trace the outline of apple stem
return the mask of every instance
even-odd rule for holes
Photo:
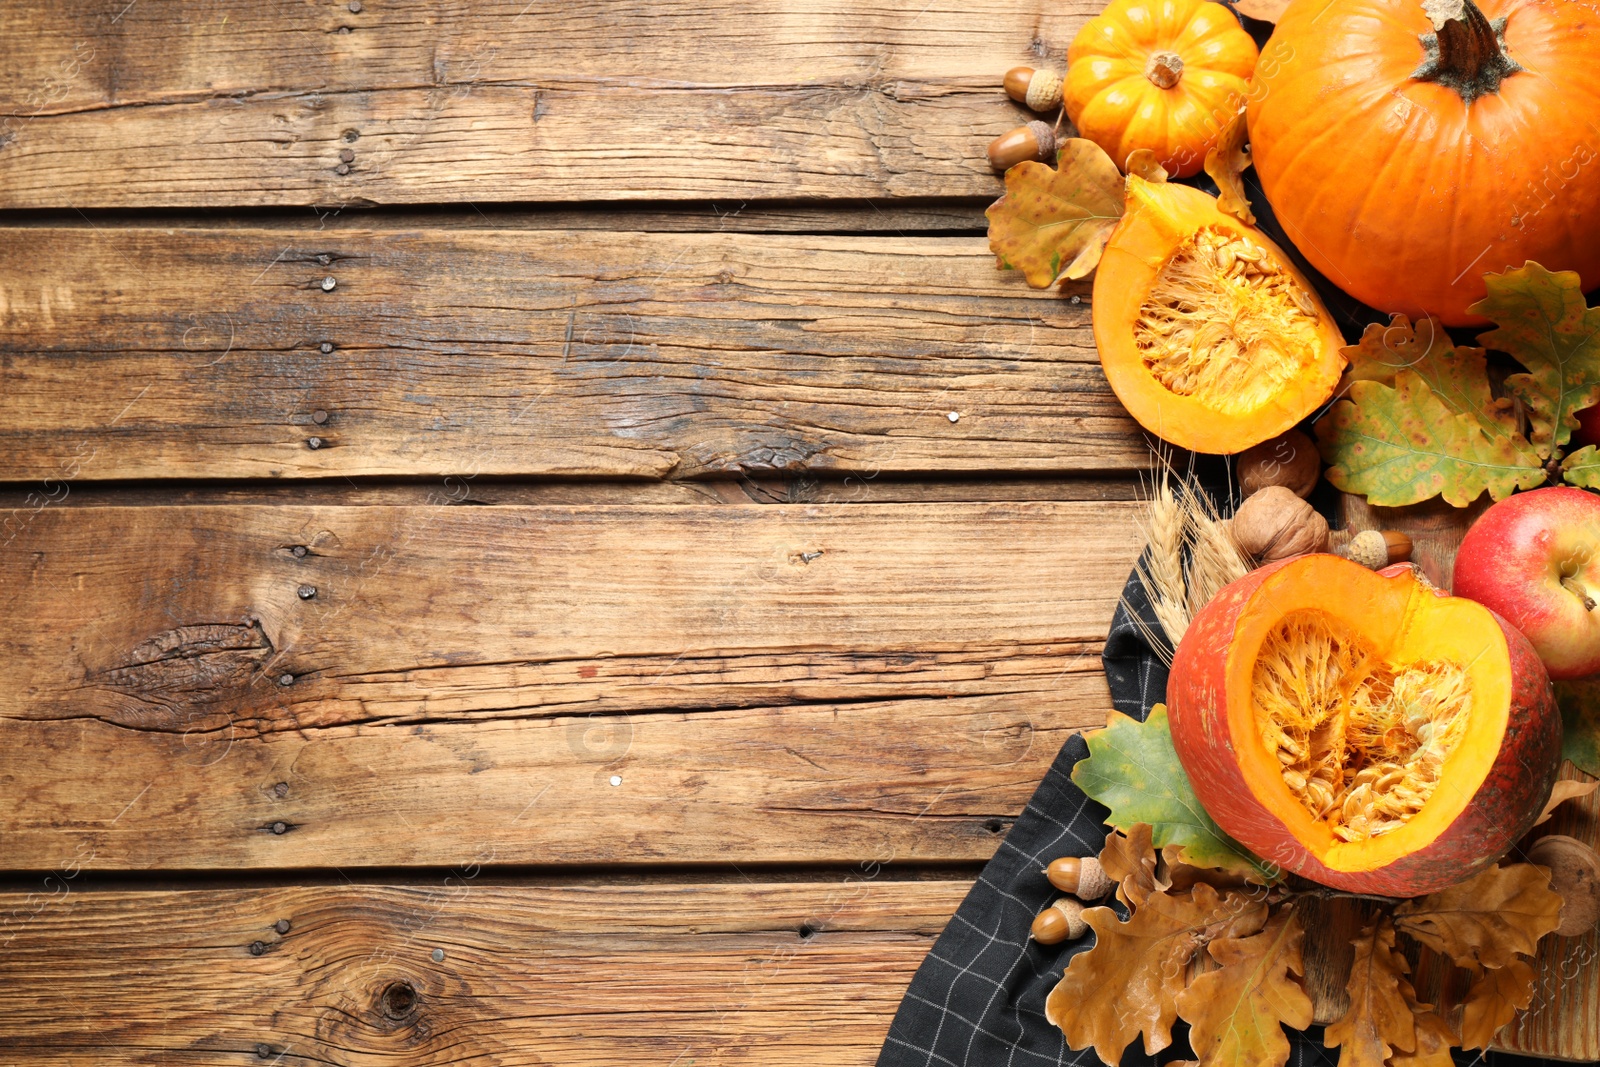
[[[1591,596],[1585,587],[1579,582],[1575,576],[1561,578],[1561,585],[1580,599],[1586,611],[1594,611],[1597,606],[1595,599]]]

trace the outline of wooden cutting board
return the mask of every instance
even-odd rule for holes
[[[1520,1054],[1581,1061],[1600,1060],[1600,930],[1579,938],[1545,937],[1535,962],[1536,980],[1533,1004],[1499,1032],[1494,1048]],[[1462,510],[1438,502],[1402,509],[1372,508],[1360,497],[1344,496],[1341,502],[1344,529],[1333,534],[1333,547],[1339,548],[1356,532],[1367,529],[1400,530],[1413,537],[1413,560],[1428,578],[1442,588],[1449,588],[1455,553],[1468,526],[1487,507],[1486,501]],[[1353,943],[1365,919],[1359,901],[1337,899],[1310,902],[1303,917],[1307,931],[1305,946],[1306,983],[1315,1005],[1315,1021],[1323,1025],[1339,1017],[1347,1007],[1345,987],[1353,954]],[[1410,944],[1407,952],[1419,997],[1458,1014],[1466,988],[1451,980],[1447,962],[1428,950]],[[1600,797],[1599,793],[1564,804],[1552,819],[1530,835],[1530,840],[1549,833],[1565,834],[1600,846]],[[1560,777],[1588,781],[1593,778],[1564,762]]]

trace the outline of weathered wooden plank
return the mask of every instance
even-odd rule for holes
[[[342,3],[239,8],[214,0],[139,5],[103,0],[64,10],[46,0],[23,0],[0,11],[0,34],[10,45],[0,67],[0,207],[389,203],[727,197],[731,198],[992,195],[1000,186],[982,156],[986,142],[1024,117],[997,89],[1005,69],[1046,52],[1061,56],[1074,33],[1100,4],[942,0],[929,4],[863,4],[834,0],[635,4],[622,0],[573,5],[541,0],[459,0],[451,5],[371,3],[355,13]]]
[[[1137,500],[1147,493],[1147,486],[1130,477],[1039,477],[939,479],[871,478],[853,475],[822,477],[804,474],[776,474],[719,480],[609,481],[458,479],[447,489],[441,480],[370,480],[359,483],[333,479],[271,483],[226,483],[218,485],[80,482],[0,485],[0,528],[9,520],[13,527],[32,513],[47,507],[170,506],[274,504],[357,506],[393,505],[414,506],[874,503],[907,503]]]
[[[1097,652],[1139,541],[1135,503],[622,507],[334,507],[44,508],[13,530],[0,558],[0,644],[11,682],[0,694],[0,751],[29,754],[0,766],[11,805],[0,817],[10,867],[49,869],[86,847],[100,868],[311,867],[454,863],[480,845],[515,863],[849,862],[870,856],[926,861],[984,859],[1069,732],[1102,722],[1108,699]]]
[[[315,231],[511,230],[575,229],[644,232],[790,233],[806,234],[981,235],[987,231],[986,211],[995,197],[976,197],[802,200],[612,201],[591,207],[581,203],[540,203],[403,206],[386,208],[353,205],[343,208],[257,208],[250,210],[160,211],[164,224],[181,229]],[[114,209],[32,210],[6,212],[6,227],[78,227],[88,223],[101,229],[150,228],[153,212]]]
[[[73,879],[59,876],[39,894],[0,894],[0,982],[8,992],[0,1012],[0,1048],[7,1060],[41,1064],[178,1062],[229,1067],[248,1062],[369,1064],[626,1065],[736,1062],[766,1067],[871,1064],[911,975],[969,886],[964,882],[893,882],[864,867],[841,882],[792,884],[506,887],[481,885],[468,865],[434,884],[176,892],[73,892]]]
[[[963,471],[1128,471],[1148,464],[1147,444],[1106,385],[1094,348],[1087,303],[1036,292],[996,269],[983,239],[585,232],[249,232],[27,227],[0,231],[7,250],[0,288],[0,466],[4,479],[291,478],[345,475],[596,475],[655,479],[795,468],[861,473]]]

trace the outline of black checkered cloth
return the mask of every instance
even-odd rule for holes
[[[1089,941],[1046,947],[1028,939],[1032,918],[1059,896],[1040,872],[1055,857],[1097,855],[1109,830],[1103,823],[1107,810],[1078,789],[1069,778],[1073,766],[1088,754],[1085,742],[1076,734],[1066,742],[1045,778],[912,980],[878,1059],[878,1067],[1041,1067],[1045,1065],[1101,1066],[1094,1050],[1071,1051],[1061,1032],[1044,1018],[1044,1002],[1074,953],[1087,949]],[[1141,613],[1151,633],[1160,630],[1138,579],[1130,578],[1104,650],[1103,661],[1115,708],[1143,721],[1153,704],[1164,701],[1168,672],[1129,611]],[[1336,1067],[1337,1051],[1323,1048],[1320,1027],[1291,1035],[1290,1067]],[[1147,1065],[1191,1058],[1184,1025],[1179,1022],[1173,1047],[1152,1058],[1137,1040],[1124,1056],[1123,1065]],[[1556,1061],[1457,1051],[1457,1064],[1487,1064],[1493,1067],[1556,1067]]]

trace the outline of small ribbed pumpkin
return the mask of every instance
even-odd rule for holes
[[[1081,135],[1102,147],[1121,168],[1136,149],[1149,149],[1171,176],[1185,177],[1198,173],[1220,132],[1238,111],[1259,52],[1228,7],[1210,0],[1115,0],[1082,28],[1069,47],[1064,97],[1066,111]]]

